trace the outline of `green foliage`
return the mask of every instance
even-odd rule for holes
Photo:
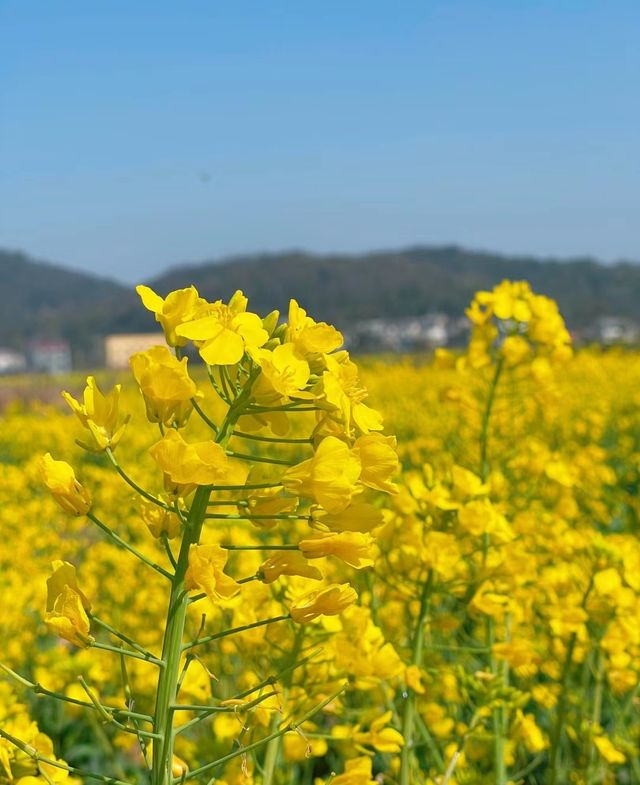
[[[458,317],[477,289],[490,289],[504,278],[528,279],[536,290],[557,300],[570,328],[579,329],[588,326],[599,316],[610,315],[637,318],[640,295],[640,265],[629,263],[605,265],[589,259],[562,261],[512,257],[449,247],[414,247],[399,251],[385,251],[356,255],[312,255],[294,251],[276,254],[247,256],[222,261],[176,267],[149,283],[161,294],[194,283],[204,298],[229,298],[236,289],[242,289],[262,313],[277,308],[285,311],[290,297],[298,299],[311,314],[322,313],[324,318],[344,329],[359,319],[404,317],[438,311]],[[104,278],[30,260],[22,254],[0,250],[0,278],[2,282],[3,306],[0,310],[0,345],[22,346],[32,337],[61,337],[72,343],[76,364],[100,362],[101,337],[114,332],[156,331],[152,315],[141,312],[129,288]]]

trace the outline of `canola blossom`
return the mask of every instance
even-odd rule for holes
[[[376,785],[556,785],[640,782],[640,541],[640,357],[632,351],[584,349],[575,354],[557,305],[522,282],[506,282],[475,296],[467,311],[471,336],[465,350],[391,361],[350,359],[338,329],[313,319],[293,300],[286,316],[253,314],[243,293],[209,303],[192,286],[161,297],[146,286],[137,291],[165,333],[166,344],[133,355],[130,378],[69,379],[62,407],[12,404],[1,414],[0,445],[3,544],[0,550],[0,585],[5,602],[0,634],[0,785],[48,785],[64,781],[162,785]]]

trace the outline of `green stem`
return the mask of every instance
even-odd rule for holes
[[[114,455],[111,448],[107,447],[105,451],[115,470],[126,483],[141,496],[166,510],[171,511],[171,507],[163,502],[159,499],[148,492],[129,477],[119,464]]]
[[[280,749],[280,736],[272,739],[267,745],[263,766],[263,785],[272,785],[274,773],[275,773]],[[272,728],[274,732],[277,727],[277,717],[272,718]]]
[[[181,779],[190,780],[199,777],[204,773],[223,766],[231,760],[261,747],[274,739],[282,736],[289,732],[294,731],[305,722],[307,721],[338,697],[346,690],[347,686],[345,683],[340,689],[302,716],[299,720],[289,722],[286,726],[262,739],[245,746],[217,760],[206,764],[190,772],[183,778],[177,778],[173,781],[173,785],[180,785]]]
[[[480,440],[480,465],[481,471],[480,475],[483,482],[486,482],[489,474],[488,452],[489,432],[489,426],[498,384],[503,367],[503,360],[501,357],[496,365],[494,374],[489,387],[486,406],[482,418]]]
[[[130,637],[116,629],[106,622],[89,612],[88,613],[89,618],[99,626],[116,637],[129,645],[150,661],[158,661],[156,657],[151,653],[138,644]]]
[[[91,648],[98,649],[129,657],[135,659],[148,662],[163,668],[165,663],[162,659],[158,659],[149,654],[142,654],[135,651],[130,651],[121,647],[118,647],[96,641],[91,644]]]
[[[229,398],[225,395],[223,391],[218,384],[214,374],[212,366],[207,365],[206,368],[208,377],[212,386],[220,399],[225,403],[230,406],[231,402]]]
[[[121,780],[71,766],[56,760],[51,759],[41,755],[36,749],[28,745],[1,728],[0,729],[0,737],[8,741],[37,763],[42,763],[73,774],[82,779],[92,779],[100,781],[109,785],[132,785],[129,783]]]
[[[182,648],[184,652],[195,647],[226,637],[246,631],[270,624],[286,620],[290,618],[289,614],[279,616],[263,620],[222,631],[218,633],[196,639],[186,644]]]
[[[303,444],[307,445],[312,442],[312,438],[289,438],[271,437],[252,434],[236,430],[234,430],[233,435],[241,438],[264,442],[282,444]]]
[[[237,452],[231,450],[227,450],[227,455],[239,459],[245,460],[251,462],[257,462],[276,465],[280,465],[289,467],[295,464],[288,460],[256,455]]]
[[[229,377],[228,372],[226,366],[219,366],[220,375],[222,386],[229,401],[233,401],[233,399],[237,396],[237,392],[234,387]]]
[[[560,693],[558,697],[556,717],[550,740],[549,762],[550,766],[550,772],[549,785],[557,785],[559,772],[560,744],[564,722],[568,710],[567,701],[568,684],[574,652],[577,640],[577,633],[572,633],[568,643],[560,681]]]
[[[205,423],[217,434],[218,430],[217,424],[210,419],[203,410],[197,402],[196,398],[192,398],[191,401],[194,409]]]
[[[209,488],[205,486],[197,489],[189,514],[183,536],[172,585],[163,643],[162,658],[166,665],[162,670],[159,678],[154,716],[154,731],[160,734],[161,740],[154,744],[154,751],[152,767],[152,785],[168,785],[172,782],[173,735],[173,712],[172,707],[176,702],[182,650],[182,644],[188,604],[188,595],[185,585],[185,578],[188,567],[189,552],[191,545],[198,543],[210,492]]]
[[[148,566],[171,581],[172,575],[162,567],[148,558],[132,545],[117,534],[108,526],[98,519],[92,512],[88,512],[87,517],[99,528],[116,544],[120,547],[128,551]]]
[[[299,520],[310,521],[311,515],[287,514],[252,514],[249,512],[245,514],[207,513],[205,517],[208,519],[231,520]]]
[[[251,406],[248,410],[248,414],[257,413],[266,413],[278,411],[286,411],[292,413],[317,411],[321,410],[321,407],[311,406],[300,406],[296,404],[289,405],[286,405],[273,407],[259,406]]]
[[[568,695],[573,657],[577,641],[577,633],[573,632],[569,639],[560,679],[560,693],[558,697],[555,722],[551,733],[549,755],[549,785],[559,785],[560,748],[565,719],[568,712]],[[593,586],[593,575],[590,575],[588,584],[583,597],[580,607],[584,609]]]
[[[181,672],[180,664],[184,650],[206,639],[197,640],[184,648],[183,641],[189,599],[186,582],[190,548],[199,542],[200,536],[212,490],[212,486],[199,486],[196,491],[185,522],[176,568],[173,576],[163,642],[162,656],[165,666],[161,671],[158,683],[154,716],[154,731],[160,734],[161,740],[154,744],[151,785],[172,785],[172,765],[174,741],[174,707],[177,701]],[[251,388],[259,370],[249,377],[243,390],[231,405],[216,434],[215,442],[224,448],[238,419],[251,399]]]
[[[401,752],[400,785],[412,785],[412,755],[414,744],[413,736],[416,713],[416,694],[411,688],[407,687],[407,696],[403,714],[402,727],[402,732],[405,742]],[[422,663],[425,623],[429,608],[430,594],[433,578],[433,573],[431,569],[423,584],[420,600],[420,607],[413,636],[411,664],[419,667]]]
[[[70,697],[58,692],[47,689],[37,682],[32,682],[0,663],[0,669],[17,682],[28,689],[32,691],[34,695],[42,695],[85,708],[96,709],[93,703]],[[148,715],[108,706],[102,704],[103,709],[115,715],[148,722],[152,722],[152,717]]]
[[[252,551],[256,550],[260,551],[265,550],[265,551],[280,550],[299,550],[299,545],[252,545],[242,546],[238,545],[222,544],[220,547],[226,550],[233,551]]]
[[[496,364],[493,376],[488,391],[486,405],[482,416],[480,439],[480,477],[483,483],[487,481],[490,471],[490,466],[488,456],[489,432],[490,422],[498,385],[503,367],[503,361],[501,357]],[[503,709],[499,707],[492,710],[492,720],[494,744],[494,772],[496,785],[506,785],[508,776],[505,759],[505,741],[504,730],[505,718]],[[488,616],[485,623],[485,639],[487,651],[491,652],[494,641],[494,619]],[[486,532],[483,536],[482,549],[483,553],[483,566],[486,565],[490,543],[489,536]],[[495,658],[490,654],[490,670],[497,677],[503,677],[498,672]]]
[[[282,482],[267,482],[263,483],[258,483],[242,485],[218,485],[212,486],[212,492],[223,491],[234,491],[241,492],[251,490],[257,490],[277,488],[282,487]],[[212,504],[216,504],[215,500]]]
[[[596,649],[595,688],[593,694],[593,707],[591,721],[591,732],[588,736],[589,748],[588,758],[587,785],[594,785],[598,782],[597,758],[595,746],[593,743],[593,735],[596,733],[601,721],[604,681],[604,657],[600,651]]]
[[[262,785],[272,785],[274,776],[277,766],[279,756],[281,741],[281,737],[276,737],[269,742],[266,749],[263,765],[263,778]],[[296,632],[293,648],[288,659],[290,666],[285,679],[283,681],[283,701],[287,701],[289,692],[291,688],[293,680],[294,670],[291,666],[295,663],[299,656],[302,647],[304,636],[304,629],[300,626]],[[277,730],[278,720],[276,715],[272,718],[271,729],[273,733]]]
[[[241,706],[213,707],[209,707],[193,705],[192,706],[178,705],[172,708],[176,711],[180,710],[199,711],[199,715],[178,728],[174,731],[175,735],[180,734],[191,728],[215,714],[220,713],[236,713],[240,711],[247,711],[257,706],[266,700],[279,694],[277,691],[271,691]]]

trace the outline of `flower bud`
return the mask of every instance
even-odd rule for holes
[[[91,498],[89,493],[76,479],[73,468],[67,462],[54,460],[49,452],[42,457],[40,464],[40,471],[43,482],[57,503],[69,515],[86,515],[91,505]]]

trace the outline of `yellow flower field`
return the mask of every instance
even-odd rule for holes
[[[209,785],[463,785],[640,783],[640,354],[624,350],[573,349],[556,304],[520,283],[504,282],[492,292],[479,292],[467,312],[473,328],[467,348],[425,357],[351,360],[342,349],[342,335],[292,302],[288,314],[255,315],[240,292],[227,303],[208,303],[191,287],[162,298],[144,286],[138,291],[165,331],[167,344],[132,357],[132,375],[63,379],[64,399],[9,403],[0,415],[0,597],[0,785],[48,785],[62,781],[173,785],[191,781]]]

